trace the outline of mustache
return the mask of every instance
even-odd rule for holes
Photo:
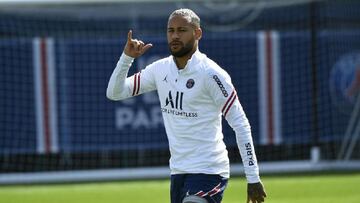
[[[176,45],[181,44],[182,45],[184,44],[180,41],[175,40],[171,42],[170,41],[169,45]]]

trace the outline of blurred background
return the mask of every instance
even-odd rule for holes
[[[169,55],[166,38],[167,17],[176,8],[190,8],[200,16],[203,36],[200,42],[200,50],[219,64],[231,75],[240,100],[251,123],[254,142],[262,174],[274,174],[331,171],[359,171],[360,167],[360,96],[360,2],[356,0],[246,0],[233,1],[107,0],[11,1],[1,0],[0,8],[0,184],[46,183],[163,178],[169,177],[168,161],[169,151],[157,94],[153,92],[120,102],[109,101],[105,96],[108,80],[122,52],[128,31],[132,29],[135,37],[155,46],[135,62],[129,74],[137,72],[153,61]],[[224,122],[224,138],[229,152],[232,175],[243,175],[243,170],[233,130]]]

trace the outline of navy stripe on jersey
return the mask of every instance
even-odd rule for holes
[[[234,89],[231,94],[227,101],[226,102],[222,109],[222,112],[224,116],[225,118],[229,110],[233,104],[237,97],[237,93],[236,93],[235,89]]]

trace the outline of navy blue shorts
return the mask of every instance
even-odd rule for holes
[[[171,175],[171,185],[170,187],[171,203],[181,203],[185,196],[194,195],[205,198],[210,203],[220,203],[223,197],[224,191],[227,185],[228,179],[220,176],[220,175],[196,174],[178,174],[174,175]]]

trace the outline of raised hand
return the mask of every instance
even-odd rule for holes
[[[129,56],[135,58],[136,58],[144,54],[147,50],[153,46],[152,44],[145,44],[143,41],[135,39],[132,38],[132,30],[129,30],[127,38],[127,42],[124,49],[124,53]]]
[[[251,202],[252,203],[260,203],[265,201],[265,198],[267,195],[264,188],[263,184],[260,182],[256,183],[248,183],[247,194],[247,203]]]

